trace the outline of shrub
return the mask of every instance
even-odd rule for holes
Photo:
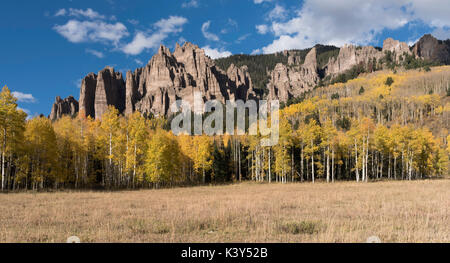
[[[359,95],[362,95],[365,91],[364,87],[362,85],[359,91]]]
[[[152,233],[157,234],[162,234],[160,235],[166,234],[170,232],[170,228],[166,224],[159,222],[154,222],[152,229]]]
[[[388,77],[386,80],[385,85],[390,86],[394,83],[394,81],[392,77]]]
[[[344,116],[343,118],[337,120],[336,125],[342,129],[347,131],[350,130],[351,126],[351,120]]]
[[[320,224],[317,222],[307,221],[303,221],[301,222],[289,222],[282,224],[279,226],[279,230],[284,233],[296,235],[301,234],[306,234],[311,235],[319,232],[320,228]]]
[[[340,97],[341,96],[337,93],[335,93],[331,95],[331,99],[334,100],[338,100]]]

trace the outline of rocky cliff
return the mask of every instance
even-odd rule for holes
[[[82,80],[80,99],[81,109],[85,115],[95,118],[100,118],[109,105],[114,105],[121,113],[130,114],[134,111],[138,111],[148,116],[152,115],[157,116],[170,115],[169,106],[179,98],[193,103],[195,91],[201,93],[204,100],[216,99],[224,103],[228,100],[246,100],[251,97],[255,97],[253,90],[251,78],[245,66],[238,68],[232,64],[226,72],[216,67],[214,61],[205,55],[204,51],[197,46],[187,42],[183,46],[177,45],[175,50],[172,54],[168,48],[161,46],[146,66],[127,73],[125,82],[120,73],[116,73],[113,68],[107,67],[96,75],[91,73]]]
[[[371,46],[358,47],[353,45],[344,45],[340,50],[337,58],[331,58],[326,66],[325,71],[327,75],[335,76],[344,72],[361,63],[365,65],[373,61],[373,59],[379,60],[384,56],[382,52]]]
[[[80,92],[80,110],[85,116],[89,116],[93,118],[100,118],[106,111],[109,105],[115,106],[120,112],[123,112],[125,108],[125,83],[122,74],[116,71],[111,67],[107,67],[96,74],[92,73],[88,74],[82,81]]]
[[[51,113],[49,117],[52,121],[59,119],[64,116],[67,115],[73,117],[78,113],[79,109],[79,104],[77,100],[72,96],[67,97],[69,98],[62,99],[58,96],[55,101],[52,108]]]
[[[391,38],[387,38],[383,43],[383,47],[382,51],[385,55],[387,51],[388,52],[391,52],[392,56],[396,63],[400,63],[402,59],[405,55],[411,55],[412,53],[407,43],[398,41]]]
[[[331,57],[324,68],[318,68],[316,47],[314,48],[306,55],[305,62],[301,65],[297,65],[302,58],[290,52],[283,53],[288,57],[288,65],[277,64],[273,71],[269,72],[270,76],[270,80],[267,86],[269,93],[269,99],[277,99],[281,102],[286,102],[291,98],[296,97],[311,89],[319,83],[320,79],[319,71],[324,72],[323,77],[333,78],[340,74],[344,73],[357,65],[362,65],[365,67],[375,65],[385,57],[386,53],[390,52],[394,61],[399,64],[405,54],[412,54],[407,44],[390,38],[384,41],[382,50],[376,48],[371,46],[358,47],[353,45],[345,45],[339,49],[339,54],[335,57]]]
[[[303,64],[301,65],[296,65],[296,61],[300,59],[290,59],[289,67],[280,63],[276,65],[274,70],[270,74],[271,76],[270,81],[267,87],[269,91],[269,100],[277,99],[284,102],[293,97],[297,97],[303,93],[313,88],[318,83],[319,79],[316,48],[312,48],[310,52],[307,55]]]
[[[125,78],[111,67],[107,67],[96,74],[90,73],[82,81],[80,93],[80,108],[81,114],[97,119],[101,118],[108,106],[112,105],[125,115],[138,111],[147,116],[167,116],[171,114],[169,108],[172,103],[179,99],[193,103],[194,93],[199,92],[204,100],[217,99],[223,103],[227,100],[238,100],[259,99],[254,90],[258,90],[262,97],[261,91],[266,88],[264,98],[277,99],[284,102],[314,88],[325,78],[329,80],[352,69],[357,65],[361,65],[372,70],[383,67],[386,54],[390,53],[392,61],[400,65],[406,54],[414,55],[418,58],[428,59],[443,64],[450,64],[450,40],[442,41],[436,39],[430,35],[425,35],[414,46],[412,50],[406,43],[389,38],[384,41],[382,49],[369,46],[360,47],[352,45],[345,45],[339,49],[321,49],[319,45],[311,49],[286,51],[274,55],[283,57],[272,64],[271,68],[266,67],[266,72],[260,73],[269,80],[259,81],[255,88],[247,66],[243,66],[240,61],[224,64],[227,69],[222,69],[217,66],[215,61],[206,56],[204,51],[197,46],[188,42],[181,46],[177,44],[173,54],[168,48],[161,46],[145,67],[127,72]],[[56,119],[66,114],[74,115],[72,109],[76,109],[74,102],[68,102],[56,101],[51,115],[52,119]],[[273,55],[267,59],[261,59],[264,65],[272,63],[274,59]],[[256,67],[251,63],[253,71],[265,67]],[[71,105],[69,110],[67,105]]]
[[[435,61],[442,64],[450,64],[450,40],[442,41],[435,38],[432,35],[428,34],[422,37],[413,47],[413,52],[415,56],[430,60]]]
[[[393,62],[400,63],[402,59],[406,54],[411,55],[412,53],[407,43],[398,41],[391,38],[387,38],[383,43],[383,48],[380,50],[376,48],[371,46],[357,47],[353,45],[344,45],[340,50],[339,54],[337,58],[331,58],[326,67],[326,74],[333,76],[340,74],[350,69],[356,65],[360,64],[367,65],[374,62],[374,61],[378,63],[380,59],[384,58],[389,51],[392,55]]]

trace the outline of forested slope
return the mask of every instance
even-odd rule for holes
[[[290,50],[285,52],[281,52],[273,54],[249,55],[234,55],[229,57],[217,59],[215,61],[218,67],[224,70],[228,69],[231,64],[233,64],[239,67],[243,66],[247,66],[255,88],[262,96],[266,91],[266,86],[269,81],[270,76],[268,72],[272,71],[279,62],[288,66],[288,56],[294,56],[299,58],[296,64],[303,64],[305,58],[311,48],[307,49],[299,50]],[[317,55],[319,70],[324,68],[331,57],[337,57],[339,53],[339,48],[332,46],[316,45]]]
[[[408,180],[448,176],[450,113],[450,66],[440,66],[428,70],[390,71],[381,71],[361,75],[357,78],[349,81],[315,89],[306,95],[303,101],[284,108],[280,114],[280,139],[278,144],[272,147],[262,147],[260,143],[261,136],[174,136],[166,127],[170,127],[165,119],[145,119],[138,111],[127,117],[120,116],[114,107],[110,107],[101,120],[95,121],[81,116],[74,118],[64,117],[55,122],[41,116],[26,121],[26,115],[17,108],[16,100],[7,87],[3,88],[0,98],[0,134],[3,141],[2,154],[2,189],[89,188],[104,188],[108,189],[174,186],[178,185],[227,182],[244,180],[288,182],[352,180],[366,182],[372,180]]]

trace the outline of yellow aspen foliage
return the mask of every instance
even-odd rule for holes
[[[35,118],[29,121],[26,126],[25,137],[30,153],[30,171],[32,175],[32,182],[33,180],[32,188],[34,189],[43,188],[49,185],[53,182],[58,182],[57,174],[57,170],[55,170],[57,158],[56,141],[56,136],[51,121],[46,118],[41,117]]]
[[[162,130],[158,130],[152,134],[148,144],[148,149],[146,154],[145,167],[148,182],[159,184],[166,182],[172,183],[176,181],[179,174],[179,146],[174,136],[169,133]]]
[[[206,176],[206,172],[212,168],[212,161],[213,163],[212,154],[212,141],[211,137],[204,135],[200,136],[195,136],[193,140],[193,156],[194,168],[196,172],[202,174],[202,180],[205,184]]]

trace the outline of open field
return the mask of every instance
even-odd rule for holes
[[[383,242],[450,242],[450,180],[434,180],[430,181],[361,183],[344,182],[333,184],[254,184],[246,183],[227,186],[185,188],[162,190],[149,190],[122,192],[76,192],[0,194],[0,242],[65,242],[68,236],[77,235],[84,242],[365,242],[369,236],[378,235]]]

